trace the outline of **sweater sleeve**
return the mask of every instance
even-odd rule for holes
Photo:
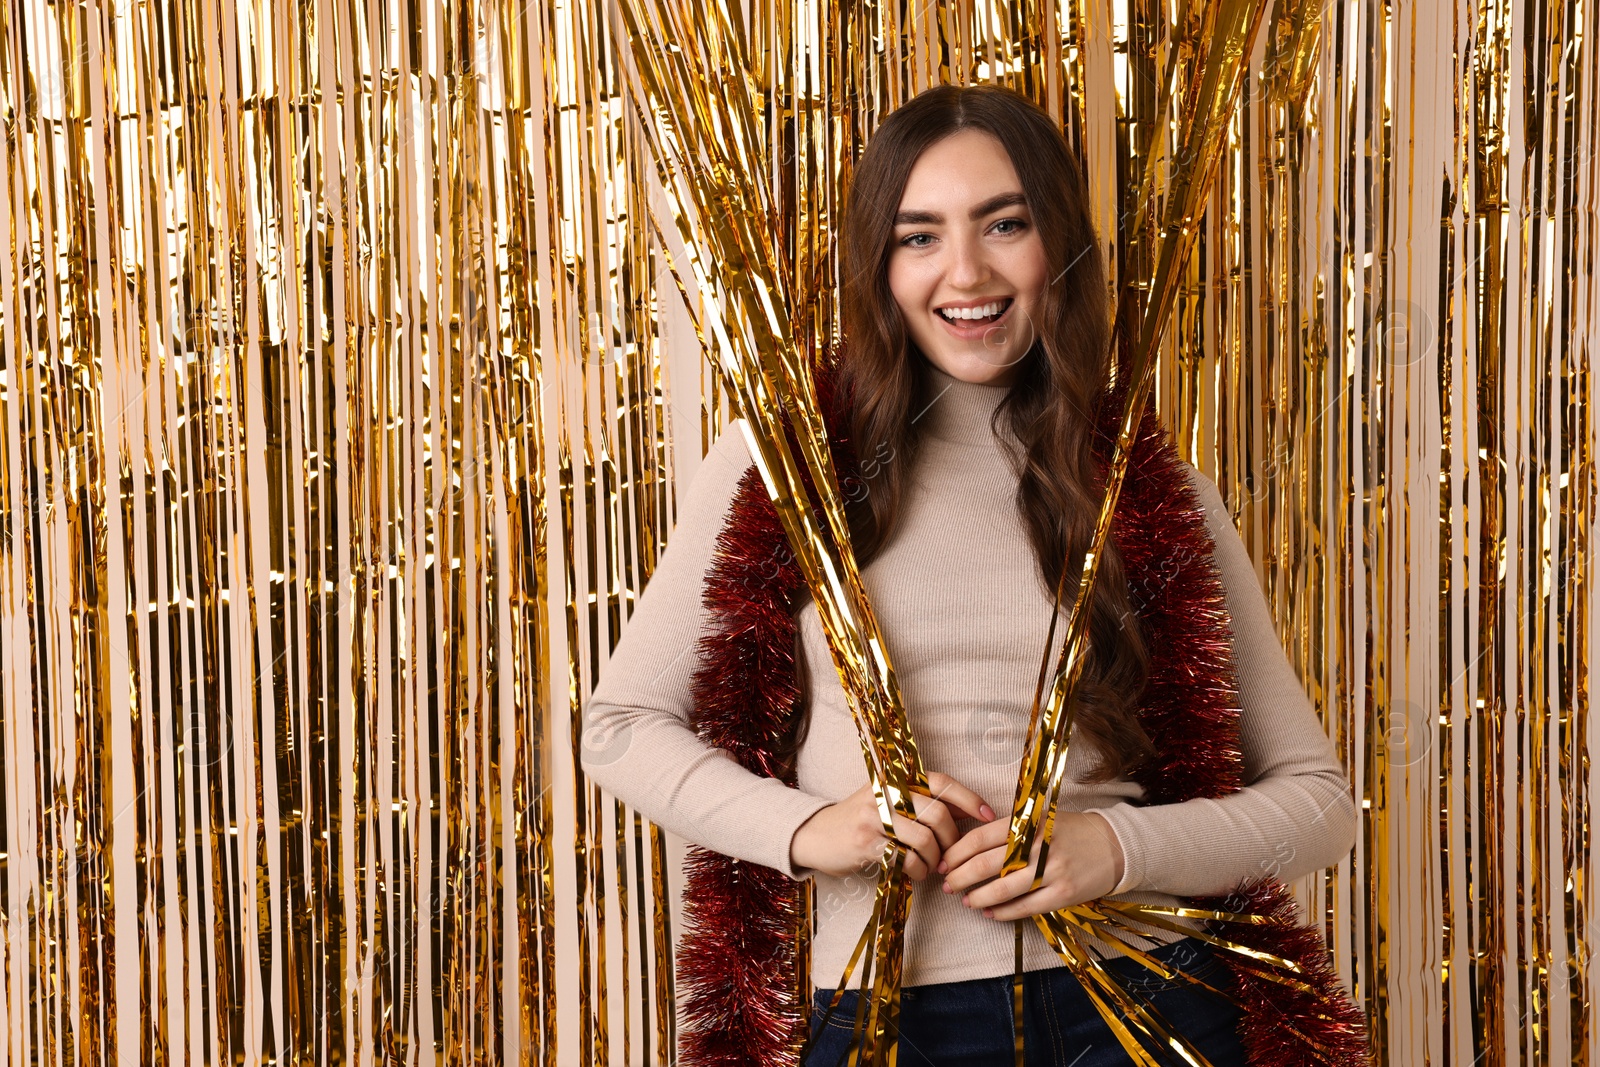
[[[1170,805],[1137,806],[1125,803],[1097,810],[1111,825],[1124,851],[1124,876],[1112,894],[1141,890],[1184,895],[1210,895],[1228,892],[1242,881],[1273,877],[1285,880],[1335,864],[1353,848],[1358,817],[1346,775],[1279,640],[1251,561],[1214,482],[1191,467],[1191,477],[1206,508],[1215,561],[1223,578],[1234,634],[1234,650],[1241,704],[1241,742],[1245,787],[1221,799],[1201,798]]]
[[[829,802],[743,768],[727,751],[703,743],[690,724],[691,685],[707,620],[701,601],[703,580],[740,478],[751,464],[741,433],[734,427],[717,438],[678,508],[678,519],[663,555],[585,707],[580,767],[592,780],[657,824],[683,838],[730,857],[771,867],[798,881],[814,872],[793,867],[789,849],[796,830]]]

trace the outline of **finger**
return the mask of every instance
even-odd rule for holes
[[[907,847],[896,850],[905,857],[902,862],[903,869],[908,877],[915,881],[925,878],[929,872],[929,868],[922,856],[915,848]],[[900,837],[902,844],[909,845],[905,837]],[[887,846],[888,839],[883,839],[883,843]],[[893,863],[893,856],[889,856],[890,862]],[[881,861],[880,856],[880,866],[884,866]]]
[[[930,828],[923,824],[906,818],[897,813],[895,817],[896,821],[896,834],[900,840],[914,850],[921,860],[921,875],[914,876],[919,880],[927,875],[939,861],[941,850],[936,837]]]
[[[950,893],[961,895],[992,879],[998,875],[1004,850],[1000,848],[993,848],[943,873],[944,884],[950,887]]]
[[[996,921],[1011,921],[1058,910],[1065,905],[1057,903],[1046,887],[1042,887],[1038,890],[1022,894],[1000,903],[982,908],[983,915]]]
[[[905,856],[904,869],[907,877],[914,881],[920,881],[927,877],[929,869],[921,855],[915,851],[908,851]]]
[[[1002,877],[995,877],[991,880],[968,891],[963,897],[963,903],[975,910],[996,906],[1028,893],[1032,882],[1032,867],[1026,867]]]
[[[987,883],[978,887],[967,894],[966,901],[979,908],[995,905],[1035,890],[1034,881],[1040,853],[1040,844],[1036,840],[1031,858],[1021,866],[1008,873],[1002,874],[1005,848],[996,849],[991,855],[999,856],[991,866],[995,877]],[[1052,876],[1041,872],[1039,889],[1046,888],[1046,880],[1053,877],[1053,886],[1058,896],[1063,889],[1071,890],[1064,884],[1058,863],[1056,874]]]
[[[962,817],[980,819],[979,810],[983,803],[982,798],[972,791],[947,775],[937,772],[929,776],[930,798],[941,802]]]
[[[1009,823],[996,821],[975,827],[959,837],[943,854],[945,873],[950,874],[976,856],[1006,842],[1009,834]]]
[[[943,772],[934,772],[929,775],[929,785],[935,798],[958,809],[965,817],[986,821],[992,820],[996,817],[994,812],[979,794]]]
[[[903,855],[902,866],[909,876],[916,878],[916,872],[921,866],[921,859],[913,849],[897,849],[892,852],[888,850],[889,839],[881,837],[879,850],[868,860],[864,861],[859,869],[860,873],[876,879],[884,869],[892,865],[896,855]]]
[[[913,794],[914,805],[918,822],[926,826],[934,832],[941,853],[956,842],[958,833],[950,808],[941,801]]]

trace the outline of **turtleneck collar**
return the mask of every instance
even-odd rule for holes
[[[1009,392],[1009,386],[968,383],[951,376],[927,362],[926,367],[928,389],[923,410],[913,419],[919,429],[927,436],[958,444],[991,446],[997,441],[991,429],[991,419],[996,409]],[[1004,440],[1011,438],[1003,420],[1000,425]]]

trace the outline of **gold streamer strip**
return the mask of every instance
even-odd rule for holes
[[[1122,312],[1135,307],[1136,322],[1118,324],[1136,337],[1123,416],[1107,471],[1105,495],[1092,540],[1085,552],[1054,677],[1042,706],[1036,694],[1013,808],[1002,876],[1025,867],[1043,821],[1031,889],[1039,889],[1047,860],[1072,723],[1072,695],[1082,671],[1090,602],[1132,445],[1154,373],[1154,354],[1176,294],[1176,281],[1194,245],[1202,202],[1221,153],[1243,74],[1265,3],[1212,4],[1196,16],[1193,40],[1180,40],[1168,65],[1162,96],[1181,99],[1178,150],[1166,189],[1166,204],[1159,231],[1154,223],[1157,155],[1148,150],[1130,259],[1140,260],[1141,235],[1158,231],[1153,270],[1147,289],[1118,304]],[[1098,958],[1072,945],[1080,931],[1093,938],[1095,926],[1076,922],[1078,905],[1033,920],[1082,985],[1128,1055],[1138,1063],[1152,1062],[1144,1045],[1172,1048],[1188,1062],[1203,1066],[1210,1062],[1162,1020],[1157,1012],[1124,994]],[[1017,922],[1013,997],[1019,1024],[1023,996],[1022,924]],[[1259,958],[1263,956],[1239,945],[1206,936],[1215,945]],[[1118,936],[1104,939],[1124,953],[1143,958]],[[1175,74],[1181,66],[1192,73],[1184,88],[1176,85]],[[1025,1056],[1019,1025],[1015,1060],[1020,1067]],[[1283,959],[1262,961],[1294,971]]]
[[[834,661],[857,724],[885,835],[897,847],[878,884],[874,912],[858,946],[873,945],[861,987],[874,989],[864,1024],[873,1062],[892,1062],[897,1028],[901,944],[911,890],[903,871],[904,852],[893,832],[893,813],[915,818],[908,790],[927,792],[928,786],[908,729],[892,667],[850,548],[848,525],[806,359],[786,315],[792,288],[760,222],[771,217],[771,199],[753,178],[766,162],[757,145],[754,103],[748,92],[745,25],[734,12],[721,11],[691,25],[672,7],[624,2],[618,5],[618,37],[631,43],[638,112],[647,133],[695,288],[715,312],[698,318],[699,333],[713,337],[718,359],[744,420],[740,425],[817,605]],[[815,497],[809,492],[784,432],[792,426]],[[664,47],[664,42],[690,39],[697,28],[696,48]],[[854,959],[839,983],[841,991],[854,967]]]
[[[1072,722],[1071,695],[1082,671],[1090,602],[1131,448],[1154,372],[1154,354],[1177,290],[1176,282],[1195,240],[1201,207],[1234,105],[1244,58],[1249,52],[1265,3],[1222,3],[1210,6],[1193,42],[1178,47],[1175,56],[1208,43],[1210,49],[1186,88],[1178,158],[1170,183],[1146,304],[1136,312],[1138,322],[1123,327],[1137,332],[1124,411],[1107,471],[1105,495],[1090,546],[1086,549],[1055,672],[1042,705],[1035,703],[1012,815],[1011,828],[1002,875],[1024,867],[1042,818],[1045,826],[1032,888],[1038,888],[1046,860],[1060,786],[1064,777],[1068,738]],[[1152,204],[1156,157],[1148,159],[1142,202]],[[1155,222],[1142,219],[1132,227],[1135,234],[1156,230]]]
[[[584,5],[292,4],[73,5],[17,0],[0,13],[0,516],[0,1062],[355,1060],[670,1061],[675,843],[573,780],[571,717],[628,614],[670,526],[674,486],[725,419],[726,395],[663,268],[674,230],[635,225],[661,191],[608,25]],[[1365,821],[1356,854],[1302,893],[1370,1014],[1379,1063],[1595,1062],[1589,698],[1597,645],[1595,275],[1600,17],[1594,5],[1428,2],[1271,9],[1155,365],[1157,410],[1232,503],[1290,650],[1353,776]],[[815,301],[791,305],[796,335],[826,339],[832,327],[830,232],[851,159],[887,110],[935,81],[1012,83],[1057,115],[1087,156],[1100,231],[1119,286],[1151,270],[1132,233],[1144,165],[1173,127],[1159,87],[1185,32],[1171,11],[1110,0],[851,5],[754,2],[745,48],[778,262]],[[547,687],[566,662],[568,715]],[[550,566],[566,610],[545,609]]]

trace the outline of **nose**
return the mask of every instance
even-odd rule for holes
[[[979,288],[989,280],[990,270],[980,240],[974,235],[953,238],[950,242],[951,257],[947,272],[947,280],[951,286],[961,289]]]

